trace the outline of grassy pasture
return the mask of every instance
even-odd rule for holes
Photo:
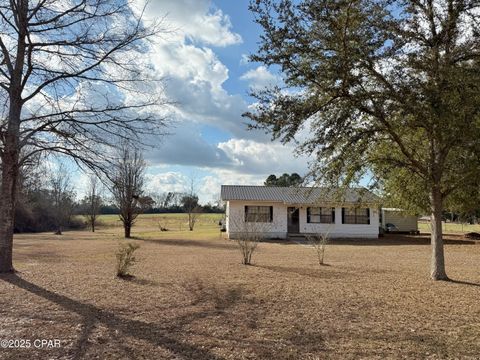
[[[190,232],[188,226],[188,214],[178,213],[180,214],[145,214],[139,216],[132,230],[132,236],[143,238],[156,238],[160,239],[165,238],[178,239],[188,237],[192,239],[205,239],[213,237],[220,237],[220,232],[219,221],[223,218],[224,214],[203,214],[199,215],[193,231]],[[99,228],[108,229],[115,233],[121,234],[123,230],[121,221],[119,219],[118,215],[101,215],[99,218]],[[160,225],[169,231],[160,231]]]
[[[0,276],[0,339],[61,339],[61,348],[0,349],[0,359],[281,359],[476,359],[480,353],[480,271],[480,243],[462,241],[460,236],[449,236],[446,246],[447,272],[455,282],[433,282],[428,279],[430,248],[427,237],[390,235],[377,240],[334,241],[326,250],[326,266],[318,267],[314,250],[308,246],[285,242],[261,243],[254,257],[254,266],[243,266],[236,244],[220,237],[217,215],[205,215],[193,232],[187,231],[185,215],[142,215],[133,231],[134,241],[141,246],[136,255],[139,261],[133,270],[134,279],[121,280],[114,277],[115,252],[121,241],[121,228],[114,217],[106,217],[98,232],[74,231],[58,236],[46,233],[16,235],[14,250],[16,274]],[[157,227],[162,216],[171,221],[172,231],[160,232]]]
[[[465,224],[446,222],[442,222],[442,226],[444,234],[463,234],[471,232],[480,232],[480,224]],[[430,223],[426,222],[419,222],[418,225],[420,232],[425,233],[431,233]]]

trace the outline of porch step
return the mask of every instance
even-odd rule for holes
[[[305,234],[293,233],[287,233],[287,238],[298,239],[303,239],[305,238]]]

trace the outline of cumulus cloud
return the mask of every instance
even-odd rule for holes
[[[294,156],[294,148],[290,145],[284,145],[278,142],[268,143],[257,142],[252,140],[242,139],[231,139],[225,142],[219,143],[218,147],[221,149],[232,162],[237,171],[248,174],[265,174],[290,172],[305,173],[307,169],[307,159],[304,157],[298,157]]]
[[[204,176],[199,187],[199,198],[202,203],[213,202],[220,198],[220,193],[221,185],[233,184],[238,185],[262,185],[266,177],[262,175],[240,174],[234,171],[222,169],[215,169],[212,175]]]
[[[156,0],[149,3],[147,9],[147,16],[153,18],[165,17],[164,22],[173,33],[184,37],[191,41],[216,46],[223,47],[235,44],[241,43],[242,39],[240,35],[232,31],[232,26],[229,15],[223,13],[222,10],[214,8],[210,0]],[[138,5],[143,5],[145,0],[137,0]]]
[[[307,171],[308,159],[304,157],[295,157],[294,145],[284,145],[278,142],[263,142],[247,139],[232,138],[226,141],[216,144],[207,142],[202,136],[200,129],[193,124],[176,128],[176,133],[168,137],[167,141],[153,150],[146,153],[145,158],[152,167],[163,164],[190,166],[207,169],[225,169],[242,174],[263,174],[293,172],[303,173]]]
[[[183,174],[179,172],[167,171],[169,172],[154,174],[146,174],[146,185],[145,189],[146,193],[155,194],[163,193],[168,192],[184,192],[187,186],[188,182],[187,177]]]
[[[248,104],[240,94],[230,94],[224,87],[224,83],[229,79],[229,70],[220,60],[209,45],[222,46],[237,44],[242,39],[239,35],[233,32],[228,16],[218,9],[214,8],[210,0],[181,0],[179,1],[151,1],[147,9],[147,15],[151,20],[164,16],[165,27],[171,31],[164,34],[153,43],[149,57],[159,75],[166,79],[165,86],[165,92],[169,100],[176,105],[170,116],[179,127],[191,126],[191,124],[204,124],[239,138],[243,137],[267,140],[266,136],[260,132],[247,132],[246,127],[247,120],[240,115],[248,110]],[[140,4],[145,0],[136,0]],[[172,130],[177,133],[177,129]]]
[[[159,74],[166,79],[165,91],[169,99],[175,104],[172,114],[175,126],[167,130],[173,134],[164,139],[158,148],[145,154],[146,159],[151,167],[164,164],[199,168],[204,175],[199,181],[198,189],[200,198],[204,203],[218,198],[221,184],[262,184],[267,175],[272,173],[295,172],[304,173],[306,168],[306,160],[293,157],[293,147],[271,142],[269,136],[261,132],[250,132],[246,130],[247,120],[240,116],[249,109],[249,105],[242,95],[229,93],[224,86],[229,77],[229,69],[219,59],[212,47],[228,46],[240,43],[242,38],[232,30],[230,19],[221,10],[214,8],[210,0],[191,0],[165,1],[152,1],[148,13],[151,18],[165,16],[165,24],[173,31],[155,42],[151,54],[151,60]],[[175,191],[183,191],[189,181],[182,171],[166,171],[154,174],[151,169],[147,179],[148,189],[156,192]],[[256,88],[277,83],[279,79],[262,65],[242,75],[241,80]],[[207,126],[231,139],[217,143],[205,138],[203,131]],[[247,57],[243,55],[241,63],[246,63]]]
[[[248,71],[241,76],[240,79],[248,82],[250,88],[256,90],[272,86],[278,83],[279,81],[278,77],[271,73],[265,66],[261,65],[254,69]]]
[[[199,201],[203,204],[216,202],[220,197],[220,193],[221,185],[226,184],[262,185],[266,177],[262,175],[254,175],[240,174],[232,170],[218,169],[214,169],[211,175],[206,175],[195,179],[196,181],[196,191],[199,197]],[[153,194],[159,194],[169,192],[183,192],[188,191],[191,178],[180,171],[168,171],[155,174],[148,174],[146,177],[146,193]]]
[[[161,46],[157,46],[153,55],[153,62],[157,65],[159,72],[167,79],[165,90],[170,100],[177,105],[175,117],[177,121],[190,123],[195,122],[212,126],[222,131],[228,132],[235,137],[244,137],[267,140],[267,136],[260,132],[247,132],[246,127],[247,120],[240,115],[248,110],[248,104],[241,95],[228,93],[223,85],[230,75],[228,69],[210,48],[200,48],[190,44],[183,44],[171,45],[164,44]]]
[[[154,166],[162,164],[179,165],[202,167],[227,167],[231,166],[231,161],[223,151],[214,144],[209,143],[201,136],[201,132],[199,127],[192,123],[184,123],[173,129],[174,134],[167,137],[164,142],[155,149],[146,153],[145,157],[149,164]]]
[[[186,132],[176,137],[174,141],[166,143],[161,153],[152,153],[148,155],[147,159],[151,165],[155,165],[160,158],[160,163],[166,163],[185,166],[192,166],[210,174],[198,179],[198,194],[203,203],[217,199],[221,184],[240,184],[261,185],[268,175],[297,172],[302,175],[307,172],[308,158],[304,156],[295,158],[293,145],[283,145],[279,143],[264,143],[251,140],[232,138],[215,146],[206,142],[199,136],[197,131],[193,128],[191,132]],[[175,191],[184,191],[189,179],[179,171],[174,177],[171,172],[167,172],[149,177],[148,181],[155,183],[148,188],[155,188],[156,192]]]

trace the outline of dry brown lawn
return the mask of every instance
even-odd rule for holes
[[[235,243],[221,239],[215,231],[210,237],[196,237],[185,231],[183,240],[177,233],[172,240],[165,233],[156,239],[153,233],[144,240],[134,240],[140,244],[133,280],[121,280],[114,277],[114,254],[119,242],[116,230],[106,229],[94,235],[86,232],[69,232],[62,236],[46,234],[16,236],[15,245],[16,275],[0,276],[0,339],[61,339],[61,348],[0,349],[0,359],[317,359],[398,358],[421,359],[480,359],[480,244],[453,242],[446,245],[446,258],[449,276],[456,282],[433,282],[428,279],[429,247],[426,241],[413,238],[386,238],[378,241],[336,242],[326,249],[326,266],[318,267],[314,249],[299,244],[261,243],[254,257],[255,266],[243,266]]]

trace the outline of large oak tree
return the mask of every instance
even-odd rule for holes
[[[1,175],[0,192],[0,272],[13,271],[12,259],[13,225],[20,168],[33,157],[54,152],[70,157],[80,165],[95,172],[101,170],[108,161],[108,154],[115,153],[109,148],[122,139],[137,139],[140,143],[146,134],[157,134],[163,122],[154,111],[163,102],[154,70],[147,61],[149,45],[146,41],[160,31],[158,24],[145,25],[142,19],[142,9],[135,9],[131,0],[6,0],[0,2],[0,168]]]
[[[431,213],[431,240],[432,248],[431,277],[436,280],[448,279],[445,269],[441,221],[442,210],[446,202],[464,193],[480,175],[480,3],[472,0],[314,0],[290,1],[256,0],[250,6],[263,30],[258,52],[251,59],[281,70],[285,86],[266,89],[255,94],[258,99],[256,110],[245,115],[257,122],[255,127],[266,129],[285,142],[294,140],[299,132],[310,134],[298,149],[315,157],[311,172],[322,181],[348,185],[370,176],[388,193],[417,208]]]

